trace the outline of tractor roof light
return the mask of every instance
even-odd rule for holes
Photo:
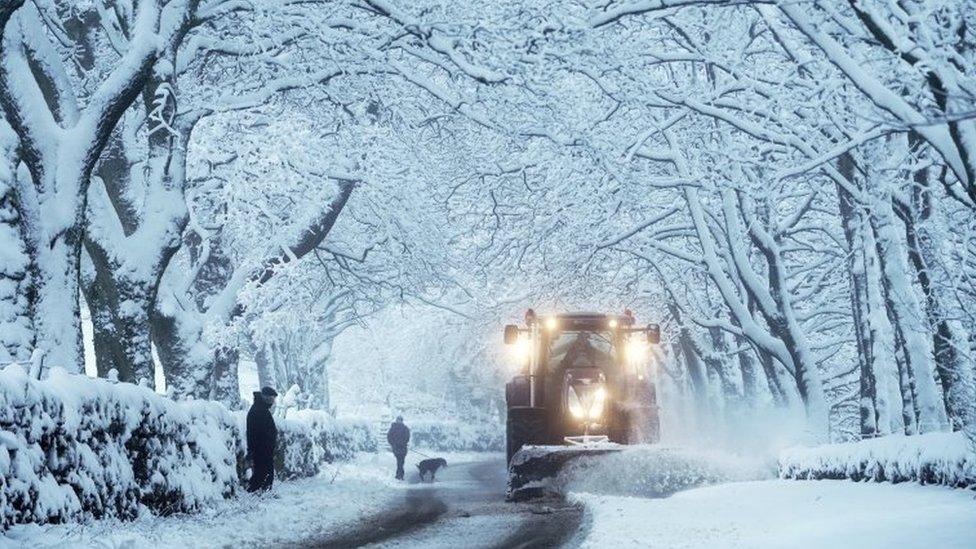
[[[632,338],[627,343],[626,352],[627,360],[636,365],[642,362],[646,357],[647,347],[645,342],[638,338]]]
[[[554,317],[548,317],[545,321],[545,327],[550,331],[555,331],[558,327],[558,320]]]
[[[513,348],[513,352],[518,368],[521,369],[529,360],[532,350],[532,345],[530,339],[526,337],[519,337],[515,342]]]
[[[618,326],[618,322],[616,318],[611,318],[608,323],[609,328],[612,329],[616,329]]]

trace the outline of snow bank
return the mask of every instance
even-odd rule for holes
[[[558,476],[562,493],[583,492],[598,494],[650,497],[665,497],[686,489],[724,482],[751,480],[775,477],[775,470],[771,464],[755,459],[720,451],[712,451],[692,448],[652,445],[648,446],[632,446],[588,462],[581,460],[570,465]]]
[[[421,420],[408,422],[411,430],[411,446],[441,451],[472,452],[505,451],[505,430],[504,425],[489,423],[465,423],[454,421]]]
[[[723,482],[775,478],[775,465],[762,460],[721,451],[654,445],[621,446],[617,445],[595,445],[590,447],[564,446],[557,447],[545,446],[524,448],[516,455],[511,466],[510,490],[532,490],[543,493],[562,495],[579,493],[660,498],[691,488]]]
[[[0,530],[17,523],[54,523],[106,517],[133,518],[145,510],[158,514],[193,512],[236,493],[244,467],[243,413],[232,413],[218,403],[199,401],[175,402],[142,387],[53,370],[47,380],[35,381],[17,364],[0,371]],[[323,462],[349,458],[356,451],[376,449],[366,424],[341,423],[309,413],[280,421],[281,438],[278,467],[282,477],[293,478],[317,473]]]
[[[684,491],[667,498],[652,499],[588,494],[573,494],[570,499],[585,505],[588,526],[579,545],[583,549],[667,547],[672,548],[832,548],[855,547],[860,549],[902,547],[972,548],[976,532],[976,504],[968,492],[932,486],[855,483],[840,481],[803,481],[767,480],[730,483]]]
[[[875,439],[813,447],[797,447],[781,451],[779,459],[779,474],[783,479],[843,479],[897,482],[913,481],[925,484],[935,484],[976,489],[976,452],[971,444],[961,432],[951,433],[929,433],[915,436],[893,435]]]

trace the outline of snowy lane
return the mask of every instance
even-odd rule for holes
[[[685,491],[664,499],[653,499],[585,494],[575,494],[570,498],[585,505],[590,526],[581,547],[588,548],[663,547],[676,548],[737,547],[762,548],[800,547],[841,549],[846,547],[869,548],[904,547],[972,548],[976,539],[976,503],[973,492],[913,484],[857,483],[846,481],[802,481],[768,480],[724,484]]]
[[[429,485],[413,482],[400,502],[391,509],[365,518],[359,524],[333,535],[313,537],[292,547],[331,548],[368,546],[373,547],[401,547],[434,548],[441,547],[528,548],[557,547],[571,540],[579,532],[582,516],[581,506],[553,500],[522,504],[505,503],[506,471],[503,455],[452,464],[438,474],[438,482]]]
[[[363,455],[354,462],[341,465],[316,478],[277,483],[271,494],[260,496],[245,494],[194,514],[160,517],[148,515],[134,521],[100,520],[89,524],[17,525],[0,537],[0,549],[93,548],[213,548],[253,546],[292,549],[306,548],[389,547],[441,547],[528,548],[557,547],[576,536],[582,520],[582,506],[554,500],[513,505],[504,501],[507,474],[503,455],[467,454],[445,456],[451,465],[438,473],[437,483],[419,483],[413,459],[408,457],[408,484],[392,480],[394,464],[391,454]]]
[[[577,484],[568,501],[550,500],[514,504],[504,502],[506,472],[503,455],[446,455],[451,465],[439,473],[436,484],[418,483],[415,469],[408,472],[412,480],[405,484],[391,480],[393,457],[382,454],[366,456],[318,478],[280,483],[270,497],[241,496],[194,515],[144,518],[133,522],[97,521],[89,525],[17,526],[0,537],[0,548],[96,547],[100,548],[211,547],[337,548],[356,547],[443,548],[644,547],[857,548],[906,547],[971,548],[976,537],[976,500],[972,491],[906,484],[770,480],[732,482],[682,490],[663,498],[609,495],[621,487],[661,466],[658,476],[685,479],[670,461],[655,461],[644,458],[635,472],[614,461],[618,483],[607,483],[608,475],[599,475]],[[658,483],[652,474],[642,494],[651,494]],[[598,485],[605,492],[598,494],[585,490]]]

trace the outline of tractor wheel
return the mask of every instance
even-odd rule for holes
[[[547,421],[546,408],[516,407],[508,409],[507,426],[507,459],[509,464],[517,451],[525,445],[532,445],[545,444],[547,440]]]

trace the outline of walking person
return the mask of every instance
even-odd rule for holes
[[[410,438],[410,430],[403,422],[403,416],[397,416],[395,421],[391,425],[387,435],[388,442],[396,459],[397,466],[395,479],[399,480],[404,480],[404,463]]]
[[[254,401],[247,415],[246,426],[246,433],[248,454],[252,463],[252,473],[248,488],[249,492],[269,490],[272,486],[274,478],[273,458],[277,439],[277,429],[271,411],[278,393],[270,387],[265,387],[253,393]]]

